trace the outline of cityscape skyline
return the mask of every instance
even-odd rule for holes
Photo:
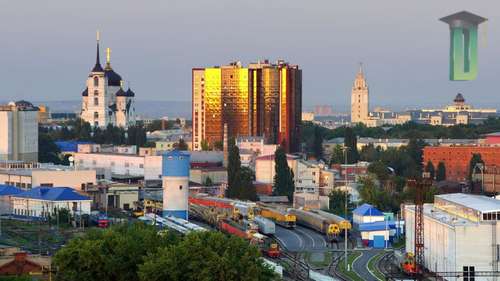
[[[1,70],[5,91],[0,100],[39,100],[42,95],[47,100],[77,100],[84,87],[81,78],[90,71],[88,63],[94,59],[95,29],[101,29],[103,48],[112,48],[111,62],[126,76],[131,78],[132,87],[141,94],[141,100],[169,100],[190,101],[190,68],[238,60],[248,63],[262,59],[294,61],[304,69],[304,108],[319,104],[332,104],[337,111],[345,111],[349,108],[350,90],[359,61],[363,62],[371,94],[372,105],[399,108],[438,105],[446,104],[457,92],[461,92],[475,105],[500,107],[500,102],[496,101],[494,93],[496,65],[493,46],[499,41],[499,30],[494,27],[500,15],[490,8],[500,5],[492,1],[477,3],[444,1],[427,8],[413,3],[402,4],[395,1],[384,1],[399,12],[381,19],[375,16],[387,8],[360,2],[335,7],[335,3],[321,2],[314,6],[294,2],[281,5],[279,1],[270,4],[264,8],[249,4],[234,4],[222,1],[215,4],[193,3],[170,2],[157,5],[128,5],[118,6],[107,3],[99,4],[100,10],[90,12],[94,4],[75,4],[73,9],[68,9],[67,4],[57,1],[43,7],[36,4],[20,9],[14,2],[0,12],[3,21],[11,23],[2,25],[0,32],[9,38],[0,52],[0,63],[11,66]],[[480,29],[479,74],[477,80],[465,83],[447,81],[449,30],[437,20],[447,14],[467,9],[488,18],[490,23]],[[207,21],[220,28],[200,29]],[[253,24],[238,20],[252,15]],[[60,21],[73,22],[70,28],[60,25]],[[54,73],[58,74],[58,87],[53,86]],[[116,10],[108,17],[106,11],[112,8]],[[351,19],[353,12],[360,16]],[[279,12],[279,17],[268,16]],[[235,22],[225,26],[226,21]],[[143,12],[148,18],[140,17]]]

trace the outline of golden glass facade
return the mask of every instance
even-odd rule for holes
[[[197,150],[201,149],[201,141],[206,140],[210,145],[222,141],[224,124],[228,125],[228,137],[264,136],[267,143],[286,143],[286,149],[291,152],[298,151],[301,111],[301,71],[298,67],[282,63],[278,64],[271,64],[267,63],[250,64],[247,69],[236,63],[216,68],[193,69],[193,149]]]

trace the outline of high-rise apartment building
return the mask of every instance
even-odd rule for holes
[[[0,105],[0,160],[16,160],[28,162],[38,162],[38,108],[26,101],[19,101],[17,102],[12,102],[7,105]]]
[[[351,93],[351,123],[366,123],[369,116],[369,92],[368,85],[364,76],[361,64],[353,85]]]
[[[86,87],[82,94],[81,119],[88,122],[94,127],[105,127],[109,124],[125,128],[135,124],[135,115],[134,100],[135,94],[130,88],[125,91],[123,87],[123,81],[121,76],[112,69],[110,61],[110,48],[107,49],[106,58],[106,64],[104,68],[100,65],[99,44],[99,34],[97,40],[97,52],[95,65],[88,77],[86,83]]]
[[[193,150],[201,150],[203,141],[211,147],[223,141],[224,125],[226,123],[228,137],[263,136],[267,143],[284,144],[288,152],[299,151],[299,142],[302,102],[302,72],[297,65],[292,65],[282,61],[272,64],[266,61],[252,63],[245,67],[238,61],[224,66],[208,68],[196,68],[192,69],[193,127]]]

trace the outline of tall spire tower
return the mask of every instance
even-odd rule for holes
[[[351,95],[351,123],[364,123],[368,119],[369,111],[369,91],[368,87],[363,71],[362,63],[360,63],[359,70],[357,74],[352,88]]]
[[[99,44],[100,38],[100,34],[98,30],[96,33],[97,48],[96,55],[96,63],[93,69],[92,68],[92,72],[102,72],[104,71],[101,65],[100,64],[100,55],[99,51],[100,47]]]

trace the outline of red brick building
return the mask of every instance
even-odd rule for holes
[[[436,170],[439,162],[444,162],[446,169],[446,179],[453,181],[463,181],[467,180],[470,160],[473,154],[480,154],[486,166],[495,166],[500,167],[500,146],[458,146],[442,147],[426,146],[423,151],[423,161],[424,167],[428,161],[432,162]]]

